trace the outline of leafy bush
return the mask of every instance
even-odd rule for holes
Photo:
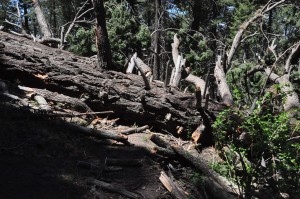
[[[235,181],[240,188],[241,193],[244,193],[246,198],[250,198],[256,194],[255,190],[261,193],[269,189],[277,197],[283,192],[295,197],[300,194],[299,188],[300,182],[300,143],[294,140],[293,137],[299,136],[300,132],[299,121],[293,121],[288,114],[278,109],[275,104],[279,102],[281,103],[285,96],[281,94],[279,87],[276,91],[267,92],[261,101],[257,101],[257,108],[250,114],[239,110],[229,109],[219,114],[218,118],[213,125],[217,148],[220,152],[225,161],[218,165],[213,165],[213,168],[221,174]]]

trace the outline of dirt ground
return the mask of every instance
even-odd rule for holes
[[[10,106],[5,103],[0,103],[0,198],[11,199],[27,199],[80,198],[126,198],[116,194],[88,185],[86,179],[92,178],[104,181],[110,183],[124,186],[127,190],[131,191],[141,196],[141,198],[170,198],[162,184],[159,181],[160,172],[163,166],[148,156],[146,152],[138,143],[147,140],[147,134],[129,137],[131,142],[136,142],[135,146],[126,146],[105,141],[98,140],[94,138],[81,135],[64,128],[59,124],[52,120],[46,120],[22,110]],[[123,171],[112,172],[108,172],[103,169],[106,158],[123,159],[138,159],[143,165],[139,167],[122,167]],[[100,166],[96,169],[86,169],[79,166],[79,162],[85,162],[92,163]]]

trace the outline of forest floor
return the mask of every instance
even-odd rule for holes
[[[178,162],[161,157],[161,158],[154,157],[146,148],[152,144],[149,138],[149,130],[142,133],[129,135],[128,140],[133,145],[127,146],[113,141],[105,140],[101,140],[74,132],[57,122],[57,119],[46,119],[25,110],[17,108],[11,105],[13,101],[5,102],[0,100],[0,131],[0,198],[13,199],[68,198],[127,198],[115,193],[109,192],[87,184],[87,179],[97,179],[114,185],[116,184],[125,188],[125,189],[138,195],[142,198],[172,198],[159,180],[159,177],[162,170],[166,170],[169,163],[175,164],[177,168],[181,166]],[[119,171],[110,172],[105,169],[107,159],[129,160],[138,161],[141,165],[122,166]],[[196,174],[186,167],[184,170],[180,170],[180,180],[184,187],[189,187],[191,179]],[[105,128],[116,129],[129,127],[114,124],[108,124],[110,120],[104,119]],[[95,166],[95,168],[83,168],[80,164],[84,162]]]

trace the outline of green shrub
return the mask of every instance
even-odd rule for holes
[[[221,155],[225,161],[221,164],[211,166],[219,173],[236,182],[240,188],[241,192],[245,194],[246,198],[251,198],[257,190],[267,189],[271,190],[274,195],[282,193],[286,193],[295,197],[299,194],[300,176],[300,143],[289,139],[300,135],[299,120],[291,124],[291,118],[286,112],[282,112],[275,104],[284,100],[284,95],[281,95],[281,92],[267,92],[261,101],[257,101],[257,107],[251,114],[239,110],[229,109],[219,114],[219,115],[213,126],[214,128],[214,134],[216,141],[216,148],[220,151]]]

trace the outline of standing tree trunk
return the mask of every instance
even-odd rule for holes
[[[160,14],[159,10],[161,6],[161,0],[155,0],[155,26],[154,43],[154,58],[153,75],[154,79],[160,79],[160,56],[159,58],[160,51],[160,44],[159,37],[160,39],[160,34],[159,27],[160,29],[159,17],[160,19],[159,12]]]
[[[52,29],[53,35],[55,36],[59,35],[57,33],[57,26],[56,11],[56,2],[57,1],[53,0],[52,1],[50,12],[50,26]]]
[[[25,2],[23,2],[24,17],[24,28],[27,34],[31,33],[30,32],[29,25],[28,12],[27,8],[28,9],[27,3]]]
[[[103,0],[94,0],[92,1],[93,3],[94,11],[96,19],[96,44],[97,48],[98,66],[99,68],[111,70],[113,69],[112,61],[112,57],[110,45],[106,26],[106,16],[104,7]]]
[[[191,29],[195,31],[199,31],[200,24],[201,18],[201,8],[202,2],[198,0],[194,0],[194,3],[192,8],[193,16],[193,20],[191,25]],[[195,32],[191,33],[194,34],[194,33]]]
[[[52,36],[51,31],[48,25],[42,10],[40,4],[39,0],[32,0],[34,7],[35,12],[39,26],[40,26],[41,32],[43,35],[44,40],[46,38],[51,38]]]

